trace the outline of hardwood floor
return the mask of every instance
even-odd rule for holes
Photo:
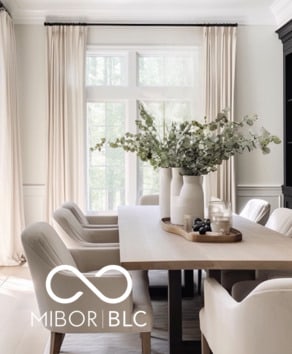
[[[32,327],[30,322],[31,316],[31,312],[38,313],[36,301],[34,295],[34,291],[27,266],[22,266],[18,267],[0,267],[0,334],[0,353],[11,354],[43,354],[47,342],[49,337],[49,332],[39,323],[35,323]]]

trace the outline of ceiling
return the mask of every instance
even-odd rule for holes
[[[66,18],[70,20],[77,19],[86,22],[96,22],[149,23],[193,23],[236,22],[240,24],[271,24],[276,26],[282,24],[287,21],[286,17],[292,15],[292,0],[1,0],[10,12],[16,23],[41,23],[47,20]]]

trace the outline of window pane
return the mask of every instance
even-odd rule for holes
[[[155,57],[139,56],[138,62],[139,70],[139,84],[143,86],[162,86],[163,84],[163,58],[159,57]]]
[[[88,205],[88,210],[116,210],[118,206],[125,203],[125,160],[123,151],[120,149],[113,149],[106,146],[104,150],[100,152],[98,151],[90,152],[89,148],[95,145],[103,136],[107,139],[112,139],[124,133],[125,131],[125,102],[96,102],[87,104],[87,118],[88,126],[87,130],[88,142],[88,195],[89,196]]]
[[[158,56],[154,56],[139,54],[138,59],[139,76],[138,81],[140,86],[163,86],[174,87],[178,86],[183,87],[188,87],[192,85],[193,81],[194,68],[193,70],[194,62],[192,55],[184,56],[176,56],[169,54]]]
[[[183,86],[187,87],[192,85],[193,69],[192,64],[193,62],[191,57],[166,57],[165,60],[164,67],[165,79],[164,86]]]
[[[143,195],[152,194],[157,194],[159,191],[159,174],[158,170],[154,170],[152,166],[149,163],[145,162],[139,161],[138,176],[138,195],[139,197]]]
[[[163,127],[164,123],[168,124],[173,121],[180,122],[191,119],[191,101],[162,101],[158,102],[150,101],[143,101],[146,111],[151,114],[155,119],[157,126]]]
[[[86,86],[121,86],[125,84],[125,73],[126,62],[125,57],[121,56],[87,56],[86,63]]]

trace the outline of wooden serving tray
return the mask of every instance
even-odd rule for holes
[[[189,241],[194,242],[224,243],[237,242],[242,240],[242,236],[241,232],[233,228],[231,228],[229,235],[224,235],[214,232],[206,232],[206,234],[202,235],[197,232],[186,232],[182,226],[175,225],[170,223],[170,218],[162,218],[161,221],[162,228],[167,232],[176,234],[183,237]]]

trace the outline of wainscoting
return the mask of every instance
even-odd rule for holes
[[[283,199],[282,195],[281,186],[269,185],[259,186],[261,185],[237,185],[237,205],[236,209],[238,213],[243,207],[248,200],[252,198],[261,198],[266,200],[270,202],[272,210],[279,207],[283,206]],[[34,222],[41,221],[45,221],[45,196],[46,190],[45,185],[23,185],[24,202],[25,216],[25,220],[26,226]]]
[[[26,226],[32,223],[40,221],[45,221],[45,205],[46,189],[45,185],[24,185],[23,188],[24,204],[25,224]]]
[[[279,207],[283,207],[283,198],[281,188],[281,186],[269,185],[261,186],[263,185],[237,185],[237,202],[236,211],[239,212],[243,207],[249,199],[256,198],[267,200],[271,205],[271,211]]]

